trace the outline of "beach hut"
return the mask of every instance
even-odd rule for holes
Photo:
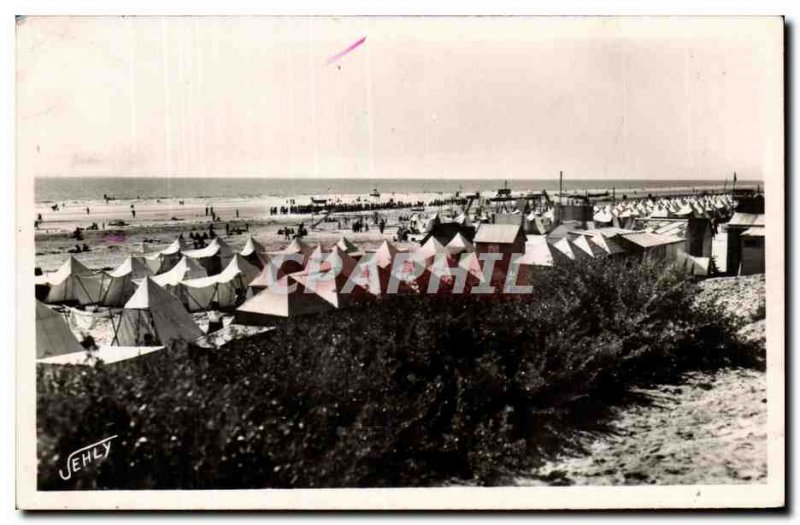
[[[83,351],[75,336],[70,329],[64,317],[59,313],[37,300],[36,305],[36,359]]]
[[[238,252],[221,273],[215,275],[182,281],[177,288],[177,295],[190,312],[221,308],[230,308],[236,306],[244,297],[250,283],[260,274],[260,270],[246,261]]]
[[[764,227],[756,226],[743,231],[740,237],[741,243],[741,263],[739,275],[747,275],[765,273],[765,247],[766,233]]]
[[[660,259],[669,262],[673,262],[677,260],[679,250],[684,252],[685,244],[685,239],[668,235],[661,235],[653,233],[643,232],[635,232],[621,235],[614,237],[629,254]]]
[[[478,253],[500,253],[508,256],[514,254],[520,254],[524,253],[526,239],[524,232],[520,224],[482,224],[479,228],[473,241]]]
[[[47,275],[46,279],[49,289],[44,301],[49,304],[60,303],[77,303],[82,305],[98,303],[102,296],[103,283],[105,278],[103,273],[89,269],[71,255],[60,269]]]
[[[145,258],[128,256],[115,270],[107,273],[103,283],[100,302],[103,306],[123,306],[135,291],[137,282],[144,277],[152,276],[153,272],[146,262]]]
[[[307,292],[303,284],[295,280],[290,276],[284,276],[246,301],[236,309],[234,322],[238,324],[261,326],[271,326],[292,317],[310,315],[332,310],[335,306],[316,293]]]
[[[190,342],[204,334],[200,329],[178,299],[155,283],[150,277],[145,277],[134,294],[124,306],[115,330],[113,345],[127,347],[168,345],[179,342]]]

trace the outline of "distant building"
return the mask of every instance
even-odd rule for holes
[[[501,259],[495,263],[490,282],[494,286],[499,286],[503,284],[513,256],[517,254],[521,255],[525,253],[526,236],[521,224],[482,224],[479,228],[474,239],[475,250],[478,255],[485,253],[498,253],[502,255]]]
[[[479,228],[473,240],[477,254],[485,253],[522,254],[525,250],[526,237],[520,224],[482,224]]]
[[[729,275],[739,275],[743,261],[743,242],[742,235],[747,231],[759,228],[763,231],[765,222],[763,213],[749,213],[736,211],[726,226],[727,236],[726,271]],[[755,247],[759,244],[763,247],[761,249],[763,252],[764,240],[763,235],[760,241],[753,239],[755,233],[753,230],[745,239],[749,248],[748,251],[750,257],[754,256]],[[747,268],[748,270],[756,266],[752,261],[748,261]],[[763,273],[763,253],[761,268]]]
[[[677,261],[679,252],[683,252],[685,245],[685,239],[678,237],[645,232],[636,232],[616,236],[612,238],[619,243],[625,250],[628,254],[659,259],[668,262]]]
[[[739,273],[741,275],[747,275],[765,273],[765,227],[754,226],[742,232],[740,236],[741,242],[741,263]]]
[[[704,257],[711,257],[712,253],[713,230],[711,220],[706,218],[689,218],[686,228],[686,253],[693,256]]]

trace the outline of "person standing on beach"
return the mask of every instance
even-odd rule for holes
[[[88,207],[86,207],[86,214],[89,215],[90,213],[90,208]]]
[[[237,208],[235,211],[236,218],[238,219],[239,217],[239,211]]]

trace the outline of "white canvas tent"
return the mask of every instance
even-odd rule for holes
[[[375,262],[381,268],[389,268],[393,265],[394,258],[398,252],[398,249],[391,243],[387,240],[384,240],[380,247],[372,254],[372,257]]]
[[[291,279],[299,283],[305,287],[306,291],[315,293],[330,303],[333,307],[340,308],[348,305],[358,297],[375,297],[365,287],[357,285],[347,288],[347,281],[358,264],[356,260],[336,245],[333,250],[330,254],[326,254],[325,259],[315,268],[310,268],[301,272],[291,274]],[[348,293],[343,292],[348,288]]]
[[[36,300],[36,359],[84,351],[70,329],[64,317],[41,302]]]
[[[447,251],[450,255],[459,255],[465,252],[474,252],[474,245],[459,232],[457,232],[445,247]]]
[[[44,302],[49,303],[61,303],[76,302],[82,305],[98,303],[102,295],[103,282],[105,278],[103,273],[89,269],[71,255],[60,269],[47,275],[46,282],[50,287]]]
[[[154,276],[153,279],[158,285],[164,287],[168,290],[172,287],[176,286],[181,282],[185,280],[207,277],[207,272],[195,259],[191,259],[184,256],[180,260],[172,269],[167,272]]]
[[[190,258],[198,260],[207,271],[210,276],[218,273],[227,266],[237,253],[224,241],[220,237],[216,237],[204,248],[183,251],[183,255]]]
[[[148,276],[152,276],[152,271],[143,258],[129,256],[114,270],[106,274],[106,278],[103,283],[102,292],[100,303],[106,306],[123,306],[128,299],[132,296],[136,288],[136,282],[141,279]]]
[[[260,273],[259,269],[245,260],[241,255],[237,253],[222,272],[216,275],[183,281],[177,288],[177,294],[190,312],[213,309],[217,304],[219,308],[229,308],[235,306],[244,295],[249,285]]]
[[[328,311],[334,308],[332,304],[313,292],[307,293],[303,285],[295,280],[290,276],[285,276],[269,287],[263,290],[249,299],[236,310],[235,323],[247,325],[268,326],[291,317],[307,315]]]
[[[116,327],[113,344],[119,346],[166,346],[175,342],[190,342],[204,334],[177,298],[159,286],[151,278],[146,277],[123,309]]]
[[[265,247],[251,236],[249,236],[244,246],[239,254],[244,257],[247,261],[260,269],[264,267],[268,262],[268,258]]]
[[[350,240],[343,236],[336,244],[341,250],[355,257],[360,251],[357,246],[350,241]]]
[[[188,241],[178,238],[165,248],[159,251],[144,256],[154,274],[164,273],[170,270],[181,258],[181,252],[191,248],[191,244]]]

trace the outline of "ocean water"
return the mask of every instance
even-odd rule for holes
[[[449,179],[319,179],[297,178],[273,179],[265,178],[178,178],[156,177],[141,178],[125,177],[82,177],[78,178],[36,178],[35,183],[35,201],[39,203],[102,200],[104,194],[120,199],[219,198],[311,196],[330,194],[369,194],[376,188],[381,194],[402,193],[436,193],[451,194],[457,191],[466,192],[493,192],[504,185],[503,180]],[[570,179],[564,181],[564,190],[616,189],[619,196],[627,189],[654,189],[673,187],[722,188],[724,182],[717,180],[578,180]],[[559,184],[558,179],[520,180],[508,180],[508,187],[514,191],[525,191],[558,190]],[[758,181],[739,181],[736,186],[757,185]]]

